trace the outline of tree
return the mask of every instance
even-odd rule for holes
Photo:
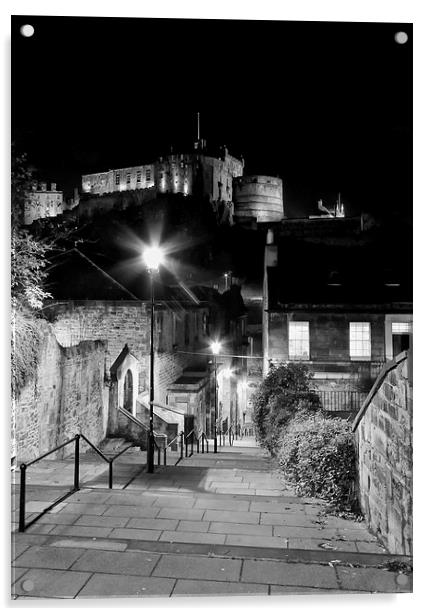
[[[292,363],[272,366],[253,398],[253,417],[258,441],[273,454],[278,450],[280,436],[284,429],[298,413],[309,414],[317,412],[321,407],[318,395],[312,391],[312,385],[311,381],[312,373],[306,364]]]
[[[50,246],[46,243],[35,239],[27,230],[23,229],[24,209],[31,187],[31,179],[32,175],[27,163],[25,155],[17,155],[13,149],[12,154],[11,192],[11,282],[12,308],[16,310],[23,306],[32,310],[41,308],[44,299],[50,297],[49,293],[44,290],[43,285],[46,274],[44,270],[47,263],[45,255]]]

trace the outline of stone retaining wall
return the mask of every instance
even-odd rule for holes
[[[408,352],[403,352],[393,361],[385,365],[364,403],[353,424],[356,437],[358,460],[358,482],[360,505],[370,527],[381,539],[391,553],[409,555],[412,551],[412,428],[413,411],[412,406],[412,366]]]
[[[96,445],[104,438],[106,431],[108,404],[108,390],[104,385],[105,346],[101,341],[86,341],[72,347],[64,348],[58,343],[51,327],[48,323],[43,328],[43,337],[36,376],[23,389],[17,399],[13,401],[13,411],[15,426],[15,454],[19,462],[28,461],[50,450],[76,434],[81,430]],[[59,452],[59,458],[70,452],[70,448]],[[80,446],[85,449],[84,441]]]

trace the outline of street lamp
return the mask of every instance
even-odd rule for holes
[[[154,414],[153,410],[154,396],[154,318],[155,314],[154,291],[154,275],[163,261],[163,252],[159,246],[148,246],[143,250],[142,257],[144,262],[150,275],[151,316],[150,333],[150,390],[149,394],[150,416],[149,434],[147,450],[147,473],[154,473],[154,433],[153,424]]]
[[[218,408],[218,404],[217,395],[218,391],[217,374],[217,364],[216,357],[219,353],[221,349],[221,343],[215,340],[211,345],[211,351],[212,349],[214,367],[215,385],[214,395],[215,401],[214,427],[214,453],[217,453],[217,430]]]

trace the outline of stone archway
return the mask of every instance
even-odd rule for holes
[[[111,383],[109,397],[109,412],[108,429],[110,434],[114,434],[117,428],[118,414],[118,409],[120,406],[127,409],[132,415],[136,416],[136,405],[138,394],[139,372],[139,364],[138,360],[130,351],[126,344],[110,369]]]

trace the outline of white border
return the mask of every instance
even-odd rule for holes
[[[362,0],[357,2],[342,0],[253,1],[218,0],[209,6],[202,1],[168,0],[159,3],[124,0],[114,5],[90,0],[77,0],[73,2],[16,0],[3,2],[0,24],[2,31],[3,94],[1,98],[2,110],[3,136],[10,136],[10,69],[10,14],[139,17],[219,18],[236,19],[282,19],[312,21],[351,21],[414,22],[415,84],[414,102],[415,112],[415,356],[415,571],[414,579],[415,591],[412,595],[347,595],[304,597],[269,597],[202,599],[148,600],[55,602],[8,602],[9,591],[8,582],[9,575],[7,522],[8,514],[2,510],[2,528],[6,542],[3,552],[5,568],[2,577],[5,587],[2,593],[4,607],[21,611],[25,606],[37,611],[58,607],[67,610],[81,608],[109,611],[123,607],[156,611],[160,614],[173,609],[182,613],[218,614],[229,606],[232,610],[244,607],[253,614],[260,614],[262,610],[269,609],[280,614],[292,609],[295,613],[316,613],[320,615],[349,612],[350,615],[382,612],[403,615],[412,605],[422,613],[421,607],[429,603],[427,595],[429,555],[426,551],[429,535],[429,459],[426,453],[429,448],[431,407],[427,383],[431,366],[428,348],[430,309],[427,299],[430,282],[428,245],[431,219],[429,155],[431,141],[429,117],[431,107],[429,70],[430,46],[430,3],[426,0]],[[5,139],[0,150],[2,159],[1,165],[2,207],[5,213],[9,199],[9,140]],[[9,273],[7,216],[2,225],[4,250],[1,271],[6,297]],[[7,379],[8,351],[7,345],[3,344],[5,366],[2,371],[3,415],[7,416],[9,384]],[[8,336],[8,305],[4,309],[4,341]],[[7,467],[3,476],[4,486],[9,487]],[[7,425],[6,434],[7,452],[9,432]]]

